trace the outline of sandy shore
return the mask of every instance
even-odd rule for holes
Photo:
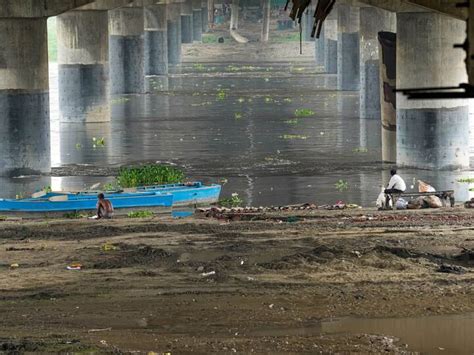
[[[459,208],[434,211],[378,212],[373,210],[296,212],[254,216],[252,221],[232,221],[201,217],[173,220],[170,216],[145,219],[117,219],[109,221],[72,220],[0,221],[0,350],[60,350],[79,351],[99,349],[103,351],[208,352],[255,352],[260,353],[338,351],[383,351],[402,352],[405,346],[392,340],[389,334],[315,334],[290,332],[332,317],[393,317],[474,312],[474,213]],[[461,267],[462,274],[438,272],[442,264]],[[80,271],[66,270],[66,266],[77,261],[84,266]]]

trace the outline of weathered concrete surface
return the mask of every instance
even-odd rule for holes
[[[193,43],[193,15],[192,2],[189,0],[181,3],[181,43]]]
[[[192,0],[193,18],[193,41],[196,41],[201,42],[202,40],[202,17],[201,0]]]
[[[381,115],[381,125],[382,161],[389,162],[395,163],[397,154],[396,143],[396,94],[394,90],[396,89],[396,33],[390,32],[379,32],[379,58],[380,80],[380,93]]]
[[[387,31],[396,32],[396,14],[374,7],[364,7],[360,9],[360,118],[379,119],[381,115],[380,92],[380,87],[379,50],[378,33],[381,31]]]
[[[359,36],[359,8],[341,4],[338,7],[338,79],[338,90],[359,90],[360,86],[360,69]]]
[[[0,143],[0,175],[6,176],[45,173],[50,172],[50,140],[48,63],[46,18],[39,19],[0,19],[0,135],[2,139]]]
[[[338,7],[335,7],[324,23],[323,27],[325,44],[324,47],[324,68],[326,73],[331,74],[337,74],[338,56]]]
[[[167,29],[167,22],[166,5],[162,4],[145,7],[145,75],[166,75],[168,72],[168,52]]]
[[[408,100],[403,94],[397,93],[397,164],[432,169],[452,169],[469,167],[469,116],[468,103],[463,100]],[[453,43],[461,43],[465,40],[466,22],[433,13],[402,13],[397,15],[397,89],[413,88],[451,86],[468,81],[461,49],[453,49]]]
[[[167,4],[167,35],[168,57],[168,64],[179,64],[181,61],[181,23],[180,4]]]
[[[144,87],[144,15],[143,8],[125,7],[109,11],[109,47],[111,90],[112,95],[113,94],[144,93]]]
[[[204,33],[208,32],[209,28],[208,13],[208,7],[207,0],[201,2],[201,16],[202,32]]]
[[[0,0],[0,18],[34,18],[54,16],[93,2],[94,0]]]
[[[108,11],[91,11],[72,11],[58,17],[57,25],[58,39],[58,73],[60,117],[63,122],[102,122],[110,120],[110,108],[108,100],[109,86],[109,57],[108,34]]]

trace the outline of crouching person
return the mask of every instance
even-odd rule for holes
[[[387,187],[384,192],[385,192],[386,196],[386,206],[389,206],[390,200],[390,194],[397,193],[401,193],[405,192],[406,188],[406,185],[404,181],[397,173],[396,169],[392,169],[390,173],[391,173],[391,178]]]
[[[98,196],[97,209],[97,218],[99,219],[103,218],[105,219],[109,219],[113,217],[113,213],[114,211],[113,206],[109,199],[105,199],[104,193],[100,193]]]

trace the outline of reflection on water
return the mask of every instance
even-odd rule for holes
[[[376,318],[372,319],[356,318],[344,318],[326,321],[302,328],[274,329],[264,329],[251,333],[256,336],[316,336],[322,334],[368,334],[394,336],[400,339],[399,345],[408,344],[407,350],[430,354],[474,354],[474,314],[465,314],[463,315],[438,316],[403,318]]]
[[[380,161],[380,122],[376,120],[360,120],[358,112],[359,105],[357,92],[335,92],[336,76],[316,74],[312,64],[298,65],[271,64],[252,66],[246,64],[220,65],[210,63],[203,66],[184,65],[173,72],[169,79],[170,92],[145,95],[116,96],[111,99],[112,122],[83,124],[58,122],[57,80],[56,67],[51,64],[52,160],[53,166],[73,164],[88,164],[100,167],[147,161],[173,162],[184,167],[189,177],[215,183],[222,178],[229,180],[222,191],[225,195],[236,191],[251,205],[264,205],[315,202],[319,204],[333,203],[339,199],[372,207],[382,184],[388,182],[387,168]],[[110,177],[75,177],[55,178],[40,177],[24,179],[0,179],[3,196],[12,197],[20,193],[28,193],[49,185],[56,189],[81,189],[99,182],[112,181]],[[468,185],[455,183],[458,177],[474,176],[471,172],[437,172],[410,170],[400,170],[409,183],[414,178],[423,179],[439,189],[456,189],[458,201],[469,198]],[[309,117],[295,117],[295,109],[310,108],[315,114]],[[348,191],[338,191],[334,185],[340,179],[348,181]],[[105,144],[97,145],[94,140],[102,138]]]
[[[438,316],[411,318],[367,319],[343,319],[322,323],[321,331],[324,333],[361,333],[391,335],[399,338],[402,343],[408,344],[408,350],[416,351],[429,354],[470,354],[474,353],[474,314],[465,314],[467,315]]]

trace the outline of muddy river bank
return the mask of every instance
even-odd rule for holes
[[[25,351],[85,351],[89,350],[131,352],[252,352],[256,353],[358,351],[473,353],[472,337],[474,304],[474,215],[461,208],[435,211],[379,212],[373,210],[280,212],[260,216],[259,220],[232,222],[199,216],[182,219],[161,216],[145,219],[116,219],[104,222],[85,220],[29,220],[0,222],[0,350]],[[66,270],[67,265],[80,262],[82,270]]]

